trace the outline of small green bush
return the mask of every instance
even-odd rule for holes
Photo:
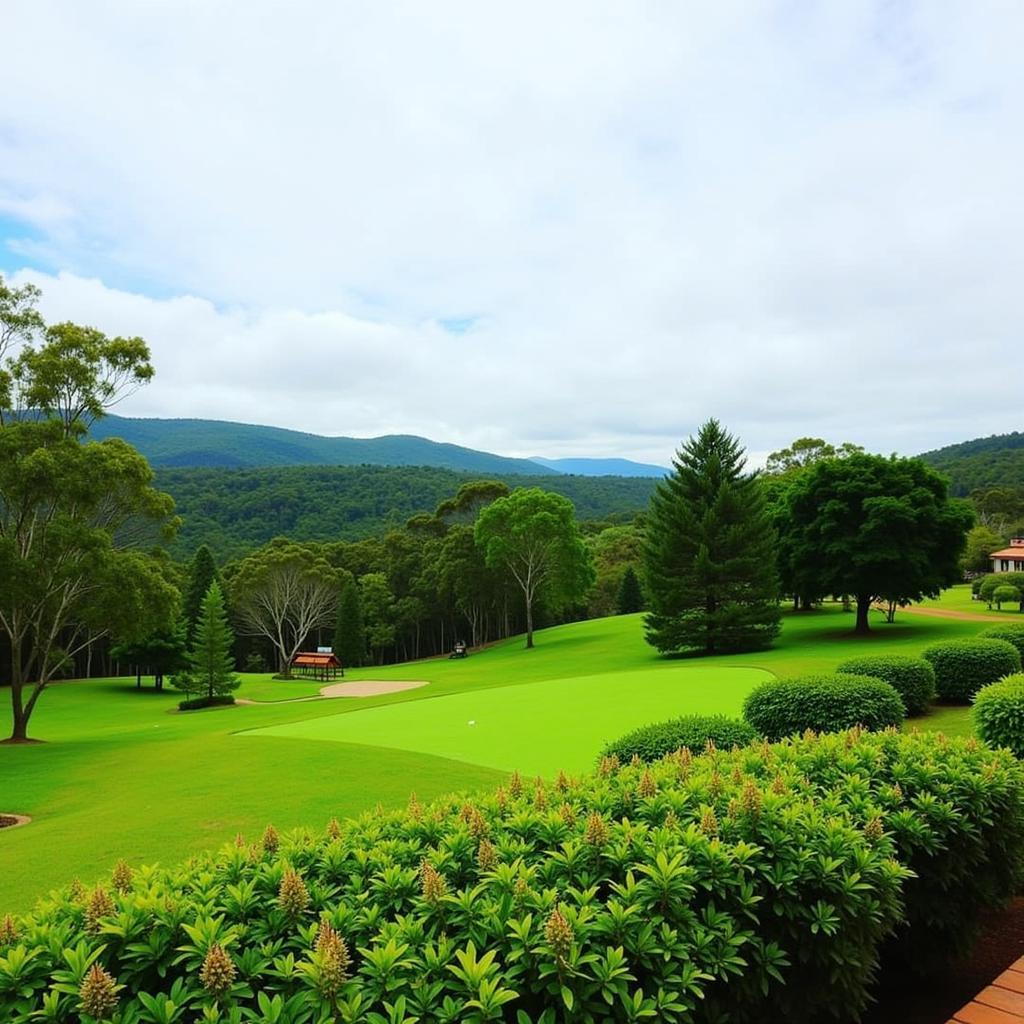
[[[853,658],[843,662],[836,669],[837,673],[869,676],[880,679],[889,684],[900,694],[908,715],[920,715],[926,710],[929,703],[934,699],[936,691],[935,673],[930,663],[920,658],[898,655],[873,655]]]
[[[980,688],[1015,672],[1022,671],[1021,654],[1013,644],[1001,639],[972,638],[941,642],[925,649],[921,656],[931,663],[935,671],[937,697],[945,702],[966,704]]]
[[[1024,768],[1006,751],[993,752],[975,740],[855,731],[613,768],[581,778],[525,786],[517,779],[496,793],[370,813],[317,835],[302,832],[198,855],[178,867],[120,871],[115,887],[64,890],[0,929],[0,1021],[88,1021],[83,983],[95,965],[87,1004],[122,1022],[172,1020],[219,1021],[490,1021],[786,1021],[855,1020],[864,1007],[883,952],[920,966],[963,949],[982,911],[1017,891],[1024,854]]]
[[[991,745],[1010,749],[1018,758],[1024,758],[1024,674],[1015,674],[980,689],[973,699],[973,718],[976,731],[981,738]]]
[[[729,749],[734,745],[745,746],[759,737],[754,729],[744,721],[721,715],[689,715],[635,729],[607,745],[602,752],[602,757],[616,756],[625,763],[635,755],[647,762],[655,761],[685,746],[695,753],[702,752],[710,739],[717,747]]]
[[[195,710],[211,707],[235,705],[235,698],[229,694],[227,695],[214,695],[213,697],[207,696],[183,700],[178,703],[178,709],[182,711]]]
[[[773,741],[810,729],[816,732],[831,732],[858,726],[873,730],[899,725],[905,716],[904,703],[893,686],[877,678],[865,675],[819,674],[767,681],[758,685],[748,696],[744,704],[744,717],[760,734]]]
[[[992,595],[992,599],[1000,611],[1003,604],[1020,604],[1021,596],[1021,592],[1017,587],[1010,585],[1000,585],[995,588]]]
[[[1004,622],[984,629],[978,634],[978,638],[989,639],[999,639],[1013,644],[1018,650],[1024,660],[1024,623]]]
[[[991,573],[982,578],[977,591],[978,596],[987,602],[990,608],[993,604],[995,591],[1002,586],[1013,586],[1020,592],[1024,591],[1024,573],[1020,572]]]

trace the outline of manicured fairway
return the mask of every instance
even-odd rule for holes
[[[242,734],[242,738],[297,739],[359,743],[425,753],[505,770],[518,769],[526,773],[550,775],[561,769],[576,772],[592,767],[600,746],[631,728],[686,713],[739,714],[744,697],[757,682],[771,675],[761,670],[691,662],[667,668],[560,679],[391,705],[266,728]]]

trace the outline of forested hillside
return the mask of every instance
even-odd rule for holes
[[[335,466],[302,466],[255,469],[158,469],[157,486],[173,495],[184,523],[171,552],[177,557],[188,558],[204,542],[223,560],[234,557],[281,534],[296,540],[358,540],[403,524],[413,514],[432,511],[440,501],[454,494],[461,485],[481,475],[429,467]],[[628,518],[646,507],[657,481],[650,478],[598,477],[547,475],[487,474],[488,478],[504,480],[510,487],[541,487],[572,499],[580,519]]]
[[[1024,488],[1024,432],[1013,432],[964,442],[924,453],[920,456],[925,462],[951,477],[953,494],[963,497],[980,488],[999,487]]]
[[[496,474],[524,473],[536,476],[545,472],[545,468],[528,459],[514,459],[409,435],[392,435],[373,438],[329,437],[268,426],[199,419],[127,418],[109,415],[91,426],[89,435],[97,439],[116,436],[136,447],[154,467],[258,467],[308,465],[357,466],[362,465],[433,466],[476,473]],[[561,471],[549,467],[552,476]]]

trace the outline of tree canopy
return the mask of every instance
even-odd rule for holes
[[[96,330],[66,323],[45,329],[34,307],[39,292],[32,288],[10,289],[0,277],[0,558],[0,628],[7,637],[11,653],[12,740],[26,740],[29,720],[44,688],[82,648],[109,634],[130,642],[170,626],[178,598],[167,560],[147,550],[176,530],[172,500],[152,487],[153,473],[143,457],[119,439],[82,443],[87,423],[153,375],[148,350],[140,339],[107,338]]]
[[[652,501],[646,532],[645,564],[651,610],[646,619],[646,639],[662,653],[696,651],[707,653],[757,649],[770,645],[780,628],[774,534],[757,476],[746,473],[744,452],[738,441],[711,418],[678,450],[673,473],[660,484]]]
[[[475,540],[484,553],[486,564],[492,568],[503,567],[512,575],[523,594],[526,616],[526,648],[534,647],[533,631],[535,602],[540,595],[553,606],[560,607],[582,600],[595,577],[589,552],[580,535],[572,503],[560,495],[533,488],[518,488],[506,496],[496,500],[481,511],[475,527]]]
[[[797,477],[785,495],[785,514],[778,519],[792,569],[792,583],[797,592],[819,598],[832,595],[854,594],[857,604],[857,632],[869,631],[868,612],[874,600],[901,605],[931,596],[960,579],[960,557],[974,516],[966,502],[949,499],[947,480],[919,460],[856,453],[845,459],[824,461]]]

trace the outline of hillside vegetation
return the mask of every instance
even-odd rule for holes
[[[509,458],[409,435],[392,435],[373,438],[329,437],[269,426],[200,419],[127,418],[110,415],[90,426],[91,438],[120,437],[139,450],[154,467],[260,467],[298,465],[354,465],[431,466],[477,473],[557,474],[559,470],[547,469],[530,460]]]
[[[359,540],[398,526],[417,513],[428,512],[478,475],[431,467],[342,466],[285,466],[266,468],[159,469],[156,486],[171,494],[184,523],[171,551],[177,557],[188,557],[204,542],[223,559],[236,556],[281,534],[298,541]],[[514,487],[541,487],[570,498],[580,519],[630,518],[646,507],[657,481],[651,478],[600,477],[487,474]]]
[[[966,496],[976,489],[991,487],[1024,487],[1024,432],[1013,432],[963,442],[921,454],[921,459],[951,478],[951,493],[957,496]]]

